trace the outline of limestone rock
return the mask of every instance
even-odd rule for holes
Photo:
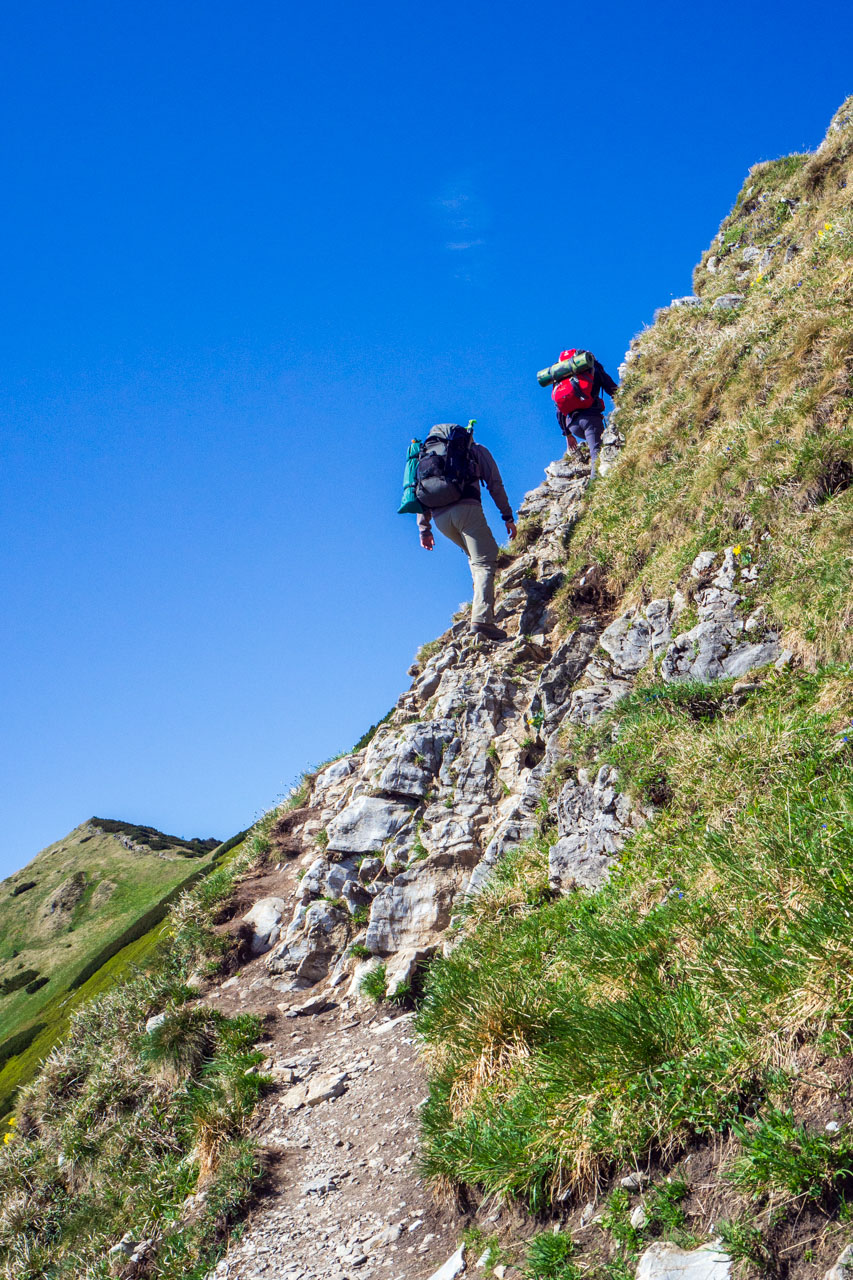
[[[713,566],[717,558],[716,552],[710,551],[706,551],[698,554],[692,563],[690,571],[692,577],[698,578]]]
[[[387,989],[389,996],[394,996],[401,988],[410,986],[415,978],[418,968],[424,964],[434,950],[434,945],[429,947],[400,949],[390,957],[386,964],[386,973]]]
[[[602,632],[598,643],[611,657],[615,673],[621,677],[634,675],[663,649],[670,639],[670,603],[666,600],[654,600],[643,609],[630,609]]]
[[[455,736],[456,726],[454,721],[441,720],[405,727],[399,735],[395,752],[381,773],[377,785],[381,792],[419,799],[428,791],[440,766],[442,753],[448,742]]]
[[[731,1258],[712,1242],[693,1250],[684,1250],[670,1242],[655,1242],[648,1247],[640,1257],[636,1272],[636,1280],[729,1280],[731,1273]]]
[[[737,293],[726,293],[716,298],[712,304],[712,309],[723,310],[730,310],[740,305],[745,299],[745,295]]]
[[[243,917],[243,921],[251,926],[253,932],[250,946],[253,954],[260,954],[269,948],[271,936],[279,927],[286,905],[282,898],[273,896],[260,899]]]
[[[419,950],[429,946],[448,924],[458,882],[446,869],[433,865],[428,859],[400,875],[373,900],[365,944],[373,954],[387,954],[405,950]]]
[[[627,796],[617,790],[618,774],[611,766],[602,766],[593,782],[585,769],[579,769],[576,781],[569,779],[560,791],[557,808],[559,840],[549,849],[549,883],[554,890],[566,892],[575,887],[595,889],[604,881],[625,841],[644,821],[644,815],[634,811]]]
[[[310,1078],[308,1082],[294,1086],[285,1093],[282,1099],[282,1105],[286,1111],[295,1111],[304,1106],[313,1107],[332,1098],[338,1097],[346,1091],[347,1072],[319,1074]]]
[[[465,1272],[466,1268],[465,1259],[465,1247],[463,1243],[445,1264],[432,1274],[429,1280],[454,1280]]]
[[[292,973],[298,978],[317,981],[326,976],[333,959],[345,946],[348,938],[347,917],[335,904],[322,901],[308,907],[300,919],[293,922],[285,938],[270,954],[266,964],[270,972],[276,974]]]
[[[824,1280],[849,1280],[853,1272],[853,1244],[848,1244],[842,1251],[833,1266],[826,1271],[824,1276]]]
[[[584,668],[599,638],[600,625],[593,620],[584,620],[560,647],[542,672],[536,694],[531,703],[531,713],[535,715],[542,714],[546,730],[556,727],[566,710],[568,697]]]
[[[354,853],[374,853],[411,818],[411,807],[398,802],[378,797],[363,795],[354,800],[338,815],[332,820],[327,829],[329,850]]]
[[[320,796],[329,788],[350,777],[356,768],[354,757],[346,756],[334,762],[318,773],[314,781],[314,792]]]

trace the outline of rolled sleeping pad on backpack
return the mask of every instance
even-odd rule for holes
[[[593,353],[586,351],[577,351],[574,355],[538,372],[537,379],[540,385],[544,387],[593,369],[595,363]]]
[[[418,463],[422,447],[422,442],[413,438],[408,450],[404,473],[404,487],[402,501],[397,514],[423,514],[424,508],[418,500],[415,493]]]

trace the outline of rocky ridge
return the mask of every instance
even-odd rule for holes
[[[560,731],[568,723],[590,724],[631,690],[640,673],[653,664],[665,681],[702,681],[743,676],[757,667],[791,660],[758,601],[758,570],[740,566],[731,549],[700,553],[691,568],[692,601],[681,590],[609,617],[593,565],[572,588],[573,619],[567,631],[555,607],[566,540],[581,511],[589,470],[571,455],[549,465],[544,482],[526,496],[519,511],[527,526],[528,544],[500,574],[496,618],[510,635],[506,643],[482,642],[470,635],[464,614],[410,671],[412,683],[365,748],[328,764],[314,776],[305,804],[281,819],[272,836],[287,856],[299,858],[301,878],[293,910],[282,900],[263,902],[246,919],[255,929],[253,949],[267,954],[266,968],[294,992],[324,981],[355,996],[368,970],[384,964],[389,994],[412,983],[419,966],[442,944],[461,898],[480,889],[505,851],[556,822],[559,837],[550,850],[550,878],[554,889],[594,888],[603,881],[627,837],[648,816],[632,810],[612,770],[602,769],[594,779],[580,769],[567,779],[555,800],[545,798],[545,782],[562,753]],[[622,440],[611,427],[602,470],[614,464]]]

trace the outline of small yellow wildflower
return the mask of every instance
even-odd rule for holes
[[[732,548],[733,555],[738,556],[740,555],[742,548],[740,543]]]
[[[7,1132],[4,1136],[4,1144],[7,1144],[11,1142],[14,1136],[11,1132]]]
[[[830,231],[834,225],[830,222],[825,222],[824,226],[824,230],[826,231]]]
[[[14,1126],[18,1123],[16,1117],[13,1116],[8,1119],[8,1123],[10,1126]]]

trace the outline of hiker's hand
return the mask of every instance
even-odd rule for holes
[[[566,441],[569,451],[576,453],[578,452],[578,445],[571,434],[566,434]]]
[[[511,520],[505,522],[507,531],[510,541],[514,540],[517,534],[517,530],[515,522]]]
[[[430,531],[420,534],[420,540],[421,546],[425,549],[430,550],[434,548],[434,536]]]

